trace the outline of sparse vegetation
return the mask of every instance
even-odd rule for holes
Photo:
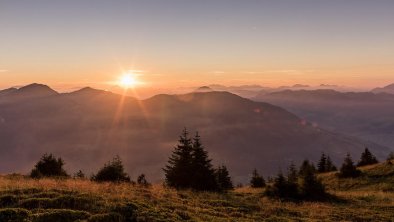
[[[93,175],[92,180],[99,182],[130,182],[130,177],[125,173],[123,164],[119,156],[117,156],[113,158],[113,160],[104,165],[104,167],[100,169],[96,175]]]
[[[354,164],[352,159],[349,153],[348,153],[344,160],[344,161],[340,169],[340,171],[338,175],[340,177],[347,178],[352,177],[356,177],[360,175],[361,171],[358,170]]]
[[[133,221],[143,222],[150,221],[172,222],[177,221],[238,221],[242,222],[263,221],[357,221],[382,222],[391,221],[394,216],[394,191],[392,185],[394,181],[394,165],[383,164],[361,167],[362,176],[355,178],[338,178],[334,173],[318,174],[328,192],[337,197],[321,202],[310,201],[292,202],[286,202],[282,200],[267,198],[261,193],[267,188],[253,189],[245,187],[224,193],[204,192],[194,192],[190,190],[178,190],[155,184],[150,187],[137,186],[130,183],[97,183],[89,180],[69,179],[64,180],[46,179],[37,180],[24,177],[12,177],[4,176],[0,177],[0,200],[3,205],[0,211],[0,219],[6,218],[10,221],[27,222],[41,221],[45,218],[51,217],[52,221],[60,221],[65,215],[74,217],[86,222],[118,221],[122,222]],[[26,207],[26,200],[40,199],[44,204]]]
[[[52,177],[67,177],[69,176],[63,168],[64,164],[65,164],[63,160],[61,158],[57,158],[52,154],[44,154],[41,158],[36,164],[34,168],[29,175],[33,178]]]
[[[360,161],[358,162],[357,166],[364,166],[378,163],[378,161],[376,157],[370,152],[368,148],[365,148],[364,152],[361,155]]]
[[[252,177],[250,181],[250,186],[253,188],[261,188],[265,186],[265,181],[263,177],[259,175],[259,172],[258,174],[257,169],[254,169],[252,175]]]
[[[317,167],[318,165],[317,169],[319,173],[323,173],[328,172],[337,171],[337,169],[335,165],[333,164],[331,159],[329,155],[326,156],[325,153],[322,153],[322,154],[319,161]]]

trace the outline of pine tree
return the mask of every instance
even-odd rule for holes
[[[358,162],[357,166],[364,166],[378,163],[378,161],[374,155],[370,152],[368,148],[365,148],[364,152],[361,155],[360,161]]]
[[[63,167],[65,163],[64,162],[61,158],[57,158],[52,154],[44,154],[41,158],[36,164],[34,168],[29,175],[33,178],[50,177],[69,177],[69,176],[63,168]]]
[[[296,167],[293,162],[292,162],[288,168],[287,179],[287,196],[290,198],[297,198],[298,196],[298,175]]]
[[[224,191],[233,189],[233,185],[227,169],[226,166],[222,165],[218,167],[218,168],[216,171],[216,178],[219,192],[220,191]]]
[[[300,175],[302,175],[306,173],[310,170],[313,170],[311,171],[316,172],[316,170],[315,166],[311,163],[310,164],[309,160],[304,160],[300,167],[299,174]]]
[[[112,161],[111,161],[106,164],[99,170],[97,174],[92,176],[92,180],[99,182],[130,182],[130,177],[125,173],[123,164],[119,156],[115,156]]]
[[[199,190],[212,191],[217,189],[217,185],[215,175],[215,171],[212,166],[211,161],[208,157],[208,152],[204,148],[201,143],[201,139],[197,131],[193,139],[192,150],[191,154],[192,158],[191,166],[192,170],[188,176],[192,175],[191,180],[192,178],[191,187],[192,189]]]
[[[303,172],[300,176],[300,195],[305,199],[320,199],[324,198],[325,194],[325,189],[323,185],[320,180],[318,180],[316,176],[315,170],[311,165],[304,167]]]
[[[331,159],[329,155],[327,155],[326,166],[326,172],[327,172],[337,171],[337,169],[335,165],[333,164]]]
[[[260,188],[265,186],[265,181],[263,177],[259,175],[259,172],[258,174],[257,169],[254,169],[252,175],[252,177],[250,181],[250,184],[252,188]]]
[[[317,169],[319,173],[323,173],[328,171],[327,167],[326,169],[327,163],[327,159],[324,153],[323,152],[318,163],[318,169]]]
[[[288,186],[288,184],[285,177],[284,176],[280,170],[279,172],[275,178],[273,184],[266,189],[265,194],[272,197],[282,198],[292,198],[290,197],[289,197]]]
[[[342,177],[346,178],[347,177],[355,177],[359,176],[361,172],[358,170],[354,164],[352,159],[349,153],[348,153],[340,169],[339,176]]]
[[[163,170],[164,170],[165,174],[165,181],[168,186],[180,189],[185,188],[191,188],[192,184],[192,178],[190,174],[193,170],[191,165],[192,161],[192,155],[193,147],[191,139],[189,138],[189,134],[186,128],[185,128],[180,136],[178,145],[176,145],[172,154],[168,161],[168,163]]]

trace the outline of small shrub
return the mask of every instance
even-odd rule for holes
[[[0,209],[0,221],[3,222],[22,222],[27,221],[28,217],[29,219],[30,211],[24,209],[16,208],[6,208],[4,209]]]
[[[150,184],[146,179],[145,175],[143,174],[142,174],[138,176],[137,180],[137,184],[141,186],[146,186],[144,187],[150,186]]]
[[[92,180],[99,182],[130,182],[130,178],[124,171],[124,167],[122,162],[119,156],[115,156],[112,161],[105,164],[103,168],[101,168],[97,174],[92,177]]]
[[[64,162],[61,158],[56,158],[54,155],[50,154],[44,154],[29,175],[33,178],[52,177],[68,177],[68,175],[64,169],[63,170]]]

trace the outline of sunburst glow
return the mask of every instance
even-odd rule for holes
[[[130,88],[134,87],[138,84],[138,80],[137,80],[136,76],[131,73],[127,73],[123,75],[119,78],[118,84],[121,86],[125,88]]]

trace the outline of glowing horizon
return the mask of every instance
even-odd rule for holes
[[[299,84],[313,85],[328,84],[367,89],[384,86],[394,82],[394,62],[393,58],[394,44],[394,1],[376,1],[350,0],[345,2],[337,0],[329,1],[299,0],[270,1],[266,0],[256,1],[216,0],[207,2],[172,0],[158,2],[151,0],[109,1],[99,0],[93,4],[74,0],[61,2],[38,0],[33,2],[4,0],[0,4],[0,89],[37,82],[48,84],[56,89],[63,90],[87,86],[99,88],[109,88],[120,85],[117,78],[127,70],[135,70],[139,84],[131,84],[137,90],[154,90],[161,88],[195,87],[212,84],[233,85],[244,85],[257,84],[269,87]]]

